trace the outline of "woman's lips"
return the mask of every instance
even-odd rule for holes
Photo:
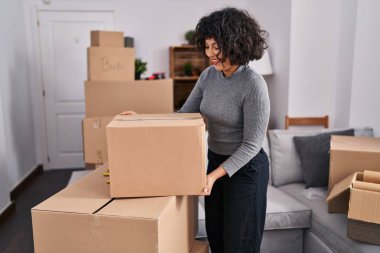
[[[219,60],[215,59],[211,59],[211,63],[214,65],[217,65],[219,62]]]

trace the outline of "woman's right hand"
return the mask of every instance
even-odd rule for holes
[[[136,112],[132,111],[123,111],[125,112],[121,112],[120,115],[133,115],[138,114]]]

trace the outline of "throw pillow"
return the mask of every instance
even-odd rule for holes
[[[297,151],[299,155],[304,178],[305,180],[306,188],[313,187],[324,187],[328,185],[329,170],[330,154],[329,156],[330,149],[330,145],[331,135],[339,135],[354,136],[354,129],[349,129],[349,130],[330,132],[323,133],[312,136],[296,136],[293,138]]]

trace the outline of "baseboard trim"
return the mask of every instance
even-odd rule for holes
[[[9,215],[15,210],[16,206],[14,201],[11,201],[0,213],[0,224],[5,220],[6,220]]]
[[[25,188],[26,185],[30,182],[31,182],[34,177],[38,174],[43,172],[43,166],[40,164],[39,164],[34,168],[10,191],[10,197],[11,201],[14,201],[20,194]]]

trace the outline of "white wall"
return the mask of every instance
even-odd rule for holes
[[[335,122],[333,122],[334,127],[343,128],[349,126],[350,109],[351,99],[351,91],[352,77],[354,54],[355,29],[356,19],[357,0],[346,0],[341,3],[341,15],[339,19],[340,24],[338,52],[337,75],[335,94]]]
[[[0,188],[1,196],[6,190],[6,194],[29,172],[36,166],[35,144],[30,92],[29,74],[29,68],[26,49],[27,48],[25,23],[24,14],[24,3],[20,0],[16,1],[12,0],[2,0],[0,7],[0,15],[1,19],[0,26],[1,41],[0,48],[1,55],[0,60],[0,91],[1,101],[0,137],[2,148],[0,145],[0,160],[4,155],[2,149],[6,149],[6,166],[8,182],[6,188],[0,182]],[[0,163],[3,167],[4,160]]]
[[[189,30],[194,29],[199,19],[210,12],[214,10],[229,6],[246,9],[247,0],[210,0],[206,1],[202,0],[183,1],[173,0],[162,0],[158,1],[152,0],[126,1],[120,0],[115,2],[116,16],[116,25],[117,29],[124,31],[125,35],[134,37],[135,42],[136,56],[148,62],[148,69],[145,76],[149,76],[154,72],[160,72],[164,71],[169,77],[169,46],[175,46],[185,43],[184,34]]]
[[[285,115],[289,112],[288,111],[289,69],[289,56],[290,40],[291,0],[258,0],[249,2],[248,11],[255,17],[262,27],[269,32],[269,51],[274,74],[269,76],[264,76],[267,83],[271,102],[270,128],[284,128]]]
[[[9,184],[8,167],[6,158],[7,156],[5,141],[4,128],[2,122],[4,122],[3,112],[2,107],[2,97],[1,95],[2,91],[0,88],[0,214],[2,213],[2,209],[6,207],[10,202],[9,189]],[[2,80],[1,77],[4,75],[2,65],[3,67],[3,62],[0,58],[0,81]],[[3,55],[4,51],[2,47],[0,45],[0,55]],[[3,21],[1,17],[0,18],[0,22],[2,23]],[[0,7],[2,7],[1,3]]]
[[[335,111],[335,85],[337,78],[337,70],[339,42],[340,33],[339,28],[340,23],[339,21],[341,5],[339,0],[334,1],[328,0],[293,0],[291,11],[291,31],[290,62],[289,85],[289,102],[288,113],[292,116],[320,116],[328,114],[332,122],[334,121]]]
[[[356,32],[354,60],[352,82],[350,117],[350,125],[355,126],[359,126],[368,125],[374,128],[376,136],[380,136],[380,68],[380,35],[379,31],[380,17],[377,12],[380,10],[380,1],[376,0],[368,0],[366,1],[358,1],[357,13]]]

